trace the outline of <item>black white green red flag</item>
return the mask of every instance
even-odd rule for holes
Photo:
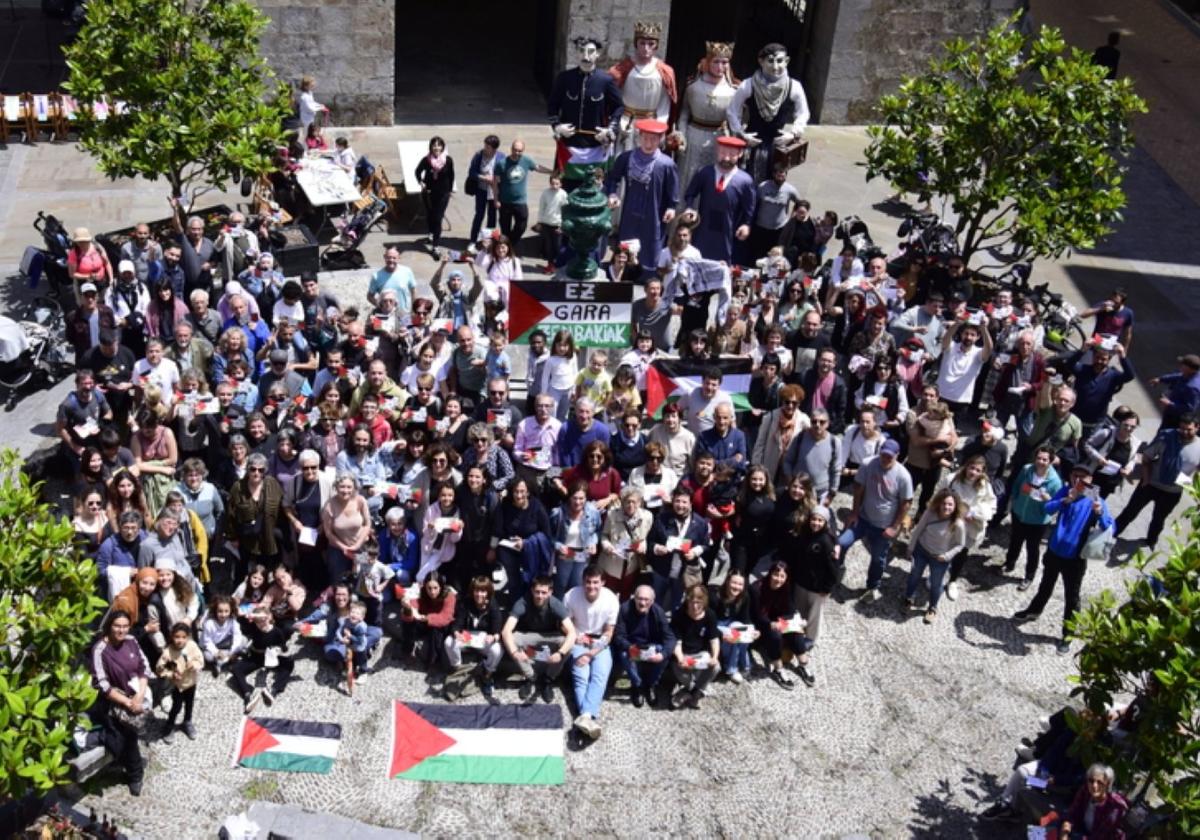
[[[709,367],[717,367],[722,373],[721,389],[730,395],[736,410],[749,410],[748,396],[751,382],[752,361],[747,358],[731,357],[708,361],[697,361],[678,359],[660,359],[652,362],[646,376],[647,401],[646,406],[647,413],[653,417],[660,417],[663,406],[686,395],[701,385],[702,372]]]
[[[341,739],[341,727],[336,724],[268,718],[245,717],[242,721],[234,757],[234,765],[248,768],[292,772],[331,773]]]

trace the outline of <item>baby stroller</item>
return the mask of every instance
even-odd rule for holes
[[[55,301],[46,297],[37,297],[20,312],[18,321],[0,314],[0,393],[4,398],[7,411],[15,405],[20,390],[37,377],[49,384],[57,383],[74,368],[73,351],[66,338],[65,320],[61,309]]]
[[[370,231],[382,218],[388,209],[387,203],[377,196],[369,195],[363,197],[352,216],[333,223],[339,231],[321,257],[322,268],[329,270],[355,269],[364,267],[367,263],[360,249]]]
[[[874,244],[869,232],[867,224],[856,215],[850,215],[841,220],[834,234],[842,241],[842,244],[854,247],[859,258],[865,260],[870,252],[874,250]]]

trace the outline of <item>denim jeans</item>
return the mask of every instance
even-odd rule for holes
[[[729,643],[722,640],[720,644],[720,657],[723,672],[728,675],[740,670],[749,672],[751,668],[751,662],[750,643]],[[718,627],[723,631],[731,622],[719,622]]]
[[[554,596],[561,600],[567,591],[582,584],[582,573],[587,562],[557,557],[555,561],[554,588]]]
[[[576,701],[580,714],[586,714],[595,719],[599,719],[600,706],[604,696],[613,661],[610,647],[602,648],[585,666],[578,663],[579,658],[588,652],[588,647],[577,644],[572,649],[571,658],[572,662],[571,675]]]
[[[495,229],[497,221],[497,208],[494,203],[488,200],[486,188],[480,188],[475,197],[475,209],[470,234],[470,243],[478,242],[479,235],[485,215],[487,227]]]
[[[628,677],[633,688],[656,687],[665,673],[670,661],[670,652],[665,653],[661,662],[656,663],[635,661],[631,659],[628,650],[620,650],[615,653],[618,666]]]
[[[950,565],[949,561],[937,561],[925,550],[921,546],[916,545],[913,552],[913,564],[907,582],[905,593],[906,598],[913,598],[924,574],[925,568],[929,567],[929,577],[930,595],[929,608],[935,610],[942,594],[944,578]]]
[[[682,577],[672,578],[661,575],[656,572],[651,571],[651,584],[656,596],[656,601],[666,612],[673,612],[681,603],[683,595]]]
[[[846,528],[838,539],[838,544],[842,550],[842,557],[845,557],[849,549],[860,539],[865,543],[870,555],[870,561],[866,585],[869,590],[879,588],[887,562],[891,540],[884,535],[884,529],[869,523],[861,515],[852,527]]]

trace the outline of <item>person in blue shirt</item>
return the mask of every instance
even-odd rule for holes
[[[1158,399],[1162,410],[1162,428],[1171,428],[1178,425],[1180,418],[1186,414],[1193,414],[1200,410],[1200,355],[1190,354],[1178,358],[1178,372],[1166,374],[1148,381],[1151,386],[1166,386],[1166,392]]]
[[[1124,346],[1117,342],[1111,351],[1101,346],[1093,347],[1091,365],[1082,360],[1082,352],[1075,357],[1072,367],[1074,375],[1074,387],[1077,397],[1073,412],[1084,424],[1082,439],[1086,440],[1095,429],[1108,415],[1110,401],[1126,384],[1135,378],[1136,372]],[[1110,360],[1113,355],[1117,356],[1121,370],[1110,367]]]
[[[413,583],[420,564],[420,540],[407,526],[405,509],[400,505],[389,509],[384,517],[386,527],[379,537],[379,560],[394,571],[393,583],[406,587]],[[394,587],[389,587],[382,598],[386,602],[394,599]]]
[[[584,448],[595,439],[607,446],[610,440],[610,431],[606,424],[594,418],[595,406],[591,400],[585,397],[575,401],[575,417],[561,426],[556,443],[559,464],[564,470],[578,465],[581,461]],[[565,494],[565,487],[559,491]]]
[[[745,434],[734,426],[734,413],[732,405],[721,403],[713,411],[713,427],[699,434],[693,453],[693,458],[702,453],[712,454],[718,466],[730,466],[741,476],[748,464]]]
[[[1044,506],[1045,514],[1058,516],[1052,530],[1043,564],[1043,572],[1037,593],[1029,606],[1013,615],[1016,622],[1024,622],[1037,618],[1042,612],[1062,575],[1064,587],[1063,637],[1057,646],[1058,653],[1065,654],[1071,650],[1067,637],[1067,622],[1080,607],[1080,592],[1088,561],[1081,556],[1082,549],[1094,527],[1112,528],[1114,520],[1098,490],[1092,486],[1093,476],[1086,466],[1079,465],[1072,469],[1069,482],[1056,493]]]

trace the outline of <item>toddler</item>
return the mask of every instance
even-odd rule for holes
[[[588,365],[584,370],[579,372],[575,381],[575,398],[587,397],[597,406],[606,406],[612,394],[612,377],[606,368],[608,357],[606,352],[602,350],[595,350],[590,357]]]
[[[157,675],[168,683],[171,703],[161,741],[169,744],[181,709],[183,714],[182,730],[188,739],[195,740],[196,732],[192,720],[197,678],[204,665],[204,659],[200,649],[192,638],[190,626],[184,622],[178,622],[172,626],[170,633],[170,643],[161,655],[156,668]]]

